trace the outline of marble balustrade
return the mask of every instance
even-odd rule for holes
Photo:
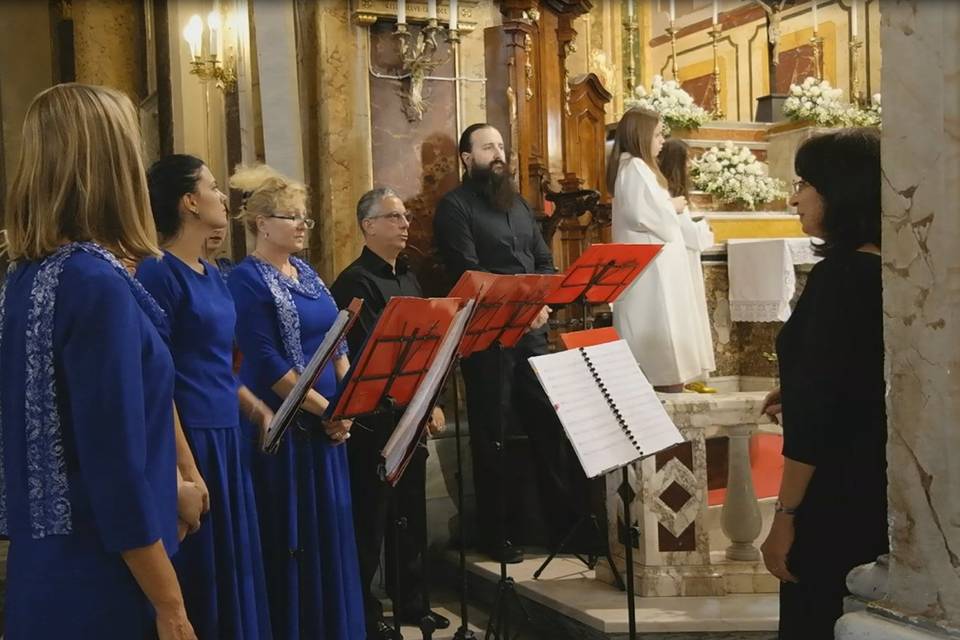
[[[778,589],[777,581],[763,569],[758,550],[759,539],[764,525],[750,470],[749,438],[760,430],[777,432],[777,428],[759,414],[764,392],[735,392],[714,394],[685,394],[664,397],[668,413],[686,439],[685,443],[634,463],[629,470],[632,494],[631,513],[636,533],[634,539],[634,581],[638,596],[716,596],[737,593],[771,593]],[[707,498],[707,466],[705,442],[709,437],[730,437],[728,486],[721,516],[723,534],[712,530]],[[626,575],[622,502],[619,493],[622,474],[612,472],[606,479],[608,534],[613,559],[621,576]],[[597,568],[597,579],[613,584],[614,579],[609,567],[602,563]]]

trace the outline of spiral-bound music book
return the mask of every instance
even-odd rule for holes
[[[685,440],[670,419],[652,387],[643,374],[625,341],[620,340],[531,358],[530,362],[547,394],[588,477],[595,477]]]

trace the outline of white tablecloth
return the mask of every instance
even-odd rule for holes
[[[729,239],[727,243],[730,312],[732,321],[763,322],[786,321],[791,314],[790,303],[796,290],[795,264],[812,264],[820,259],[813,254],[809,238],[776,238],[772,239]]]

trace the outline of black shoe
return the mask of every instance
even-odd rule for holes
[[[402,636],[382,619],[377,622],[373,628],[367,630],[367,640],[403,640]]]
[[[404,625],[419,627],[424,617],[430,617],[432,621],[435,630],[447,629],[450,625],[450,620],[444,616],[434,611],[430,610],[425,614],[421,612],[406,612],[399,615],[398,620]]]
[[[523,562],[524,558],[524,552],[523,548],[518,546],[509,545],[505,548],[500,546],[484,548],[480,551],[496,562],[503,562],[509,564],[514,564]]]

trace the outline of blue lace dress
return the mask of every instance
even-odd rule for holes
[[[346,446],[334,446],[321,429],[318,420],[301,413],[301,428],[293,428],[283,439],[279,453],[267,456],[253,446],[255,427],[245,423],[248,460],[253,470],[273,632],[277,640],[361,640],[366,637],[358,562],[354,533]],[[239,380],[276,410],[282,402],[270,387],[291,369],[298,369],[311,357],[338,313],[335,302],[316,274],[304,262],[296,261],[300,281],[289,279],[256,258],[248,257],[237,265],[227,279],[237,311],[237,340],[243,357]],[[320,374],[314,388],[325,397],[333,396],[338,382],[331,364]],[[290,353],[294,344],[300,353]]]

